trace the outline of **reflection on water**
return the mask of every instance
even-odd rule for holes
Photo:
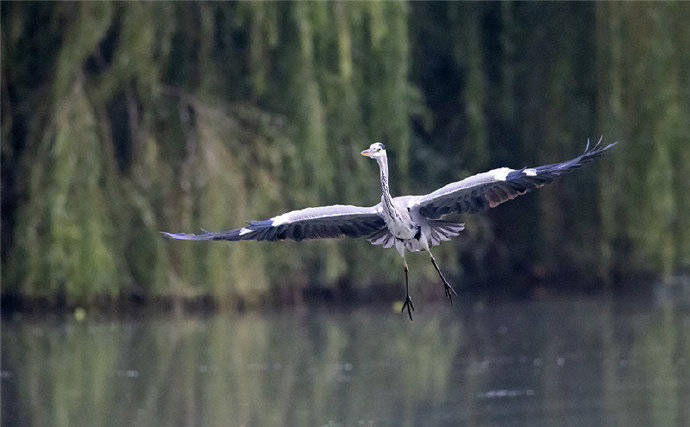
[[[142,319],[77,322],[10,320],[2,323],[2,424],[45,425],[443,425],[455,424],[584,425],[690,425],[690,309],[673,301],[636,303],[597,299],[565,298],[557,301],[484,303],[449,306],[419,304],[413,324],[399,313],[366,307],[349,312],[311,309],[300,312],[225,314],[179,318],[155,316]]]

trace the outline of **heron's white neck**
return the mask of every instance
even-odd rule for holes
[[[390,215],[395,209],[390,192],[389,186],[388,175],[388,166],[387,157],[384,153],[384,155],[376,158],[380,171],[380,178],[382,190],[382,201],[383,209]]]

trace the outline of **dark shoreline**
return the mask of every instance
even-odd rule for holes
[[[255,311],[269,311],[289,308],[294,309],[330,308],[347,309],[362,306],[386,306],[400,301],[399,285],[384,285],[364,289],[342,288],[336,290],[322,287],[313,287],[302,290],[299,299],[265,299],[250,302],[234,298],[231,303],[223,303],[208,295],[193,297],[170,296],[149,298],[138,295],[126,295],[115,299],[109,298],[96,299],[87,304],[67,303],[64,299],[26,298],[10,294],[3,294],[0,301],[2,319],[9,319],[18,314],[32,316],[52,315],[68,316],[81,309],[100,316],[137,316],[143,313],[168,313],[196,315],[226,311],[239,313]],[[680,275],[677,280],[672,280],[667,283],[658,282],[654,285],[640,285],[642,279],[628,281],[624,284],[616,284],[608,287],[601,283],[585,286],[581,283],[563,281],[533,284],[529,287],[517,286],[510,288],[508,284],[490,288],[477,285],[469,285],[458,289],[459,296],[454,299],[453,305],[465,305],[480,302],[499,303],[509,301],[533,301],[568,298],[598,297],[608,295],[617,299],[654,299],[659,289],[670,288],[669,295],[688,292],[673,290],[686,288],[688,279]],[[416,303],[423,304],[447,303],[442,293],[432,283],[417,289]]]

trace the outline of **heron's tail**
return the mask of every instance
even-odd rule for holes
[[[439,245],[443,241],[447,241],[454,237],[458,236],[463,229],[465,228],[464,223],[444,220],[428,220],[430,223],[430,234],[429,245]]]

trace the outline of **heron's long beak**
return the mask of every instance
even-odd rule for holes
[[[369,157],[370,155],[370,154],[369,150],[363,150],[362,152],[361,150],[361,155],[364,156]]]

